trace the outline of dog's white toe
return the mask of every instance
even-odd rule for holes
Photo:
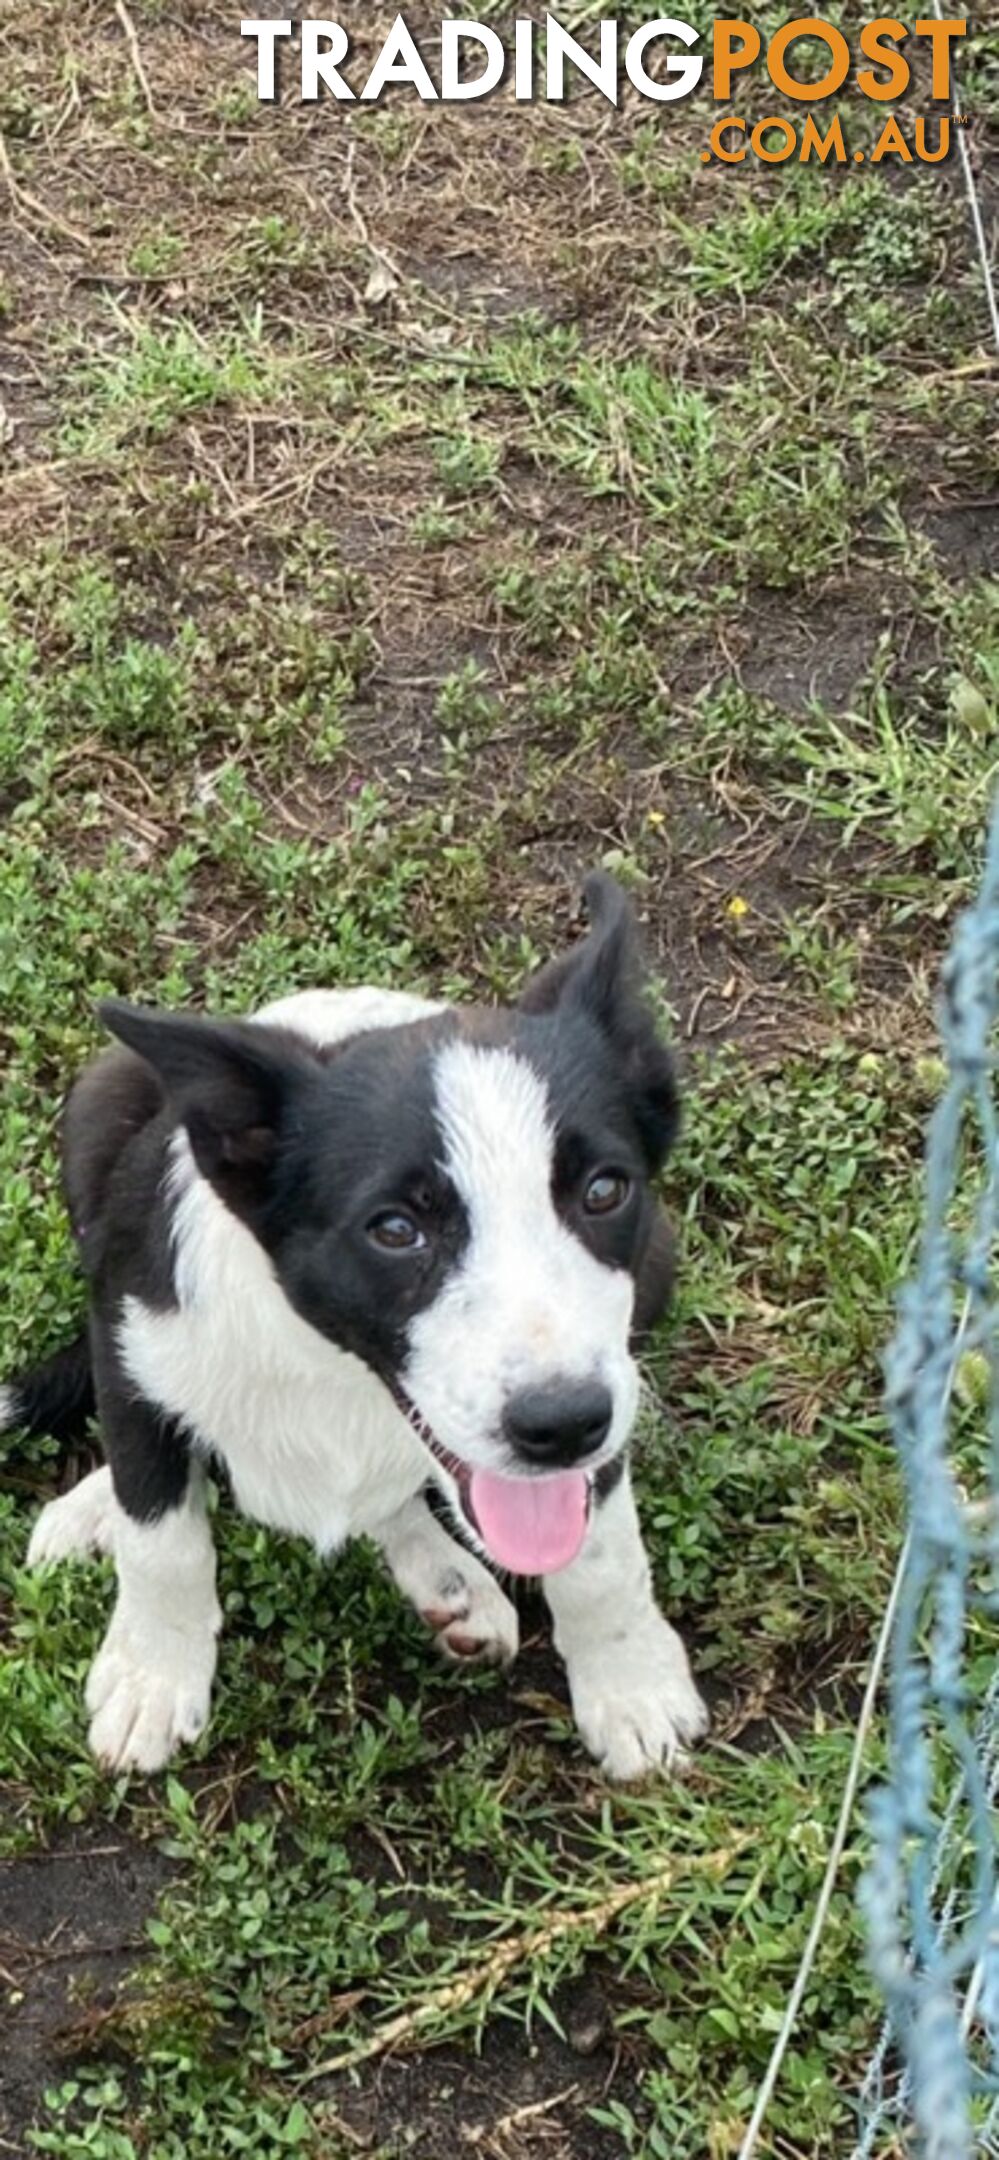
[[[680,1637],[657,1613],[623,1643],[609,1638],[575,1655],[568,1668],[573,1708],[583,1742],[609,1779],[623,1783],[669,1768],[679,1768],[685,1760],[685,1747],[701,1737],[709,1724],[708,1712],[694,1684]]]
[[[110,1468],[103,1466],[83,1478],[73,1489],[50,1502],[43,1508],[34,1526],[27,1551],[27,1566],[34,1567],[93,1554],[109,1555],[113,1552],[115,1503]]]
[[[449,1661],[460,1663],[476,1661],[505,1666],[513,1662],[519,1647],[519,1620],[514,1606],[497,1581],[476,1563],[474,1573],[451,1567],[434,1587],[433,1604],[423,1607],[423,1616],[434,1631],[436,1646]]]
[[[88,1737],[91,1751],[104,1767],[116,1771],[136,1770],[150,1775],[163,1767],[180,1745],[195,1740],[207,1724],[215,1659],[214,1639],[202,1647],[184,1639],[173,1656],[158,1662],[140,1659],[129,1645],[127,1637],[113,1626],[90,1671],[85,1697],[91,1720]]]

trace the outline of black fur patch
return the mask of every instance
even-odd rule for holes
[[[619,1485],[624,1475],[627,1459],[627,1451],[623,1451],[610,1461],[600,1466],[594,1477],[593,1483],[594,1501],[596,1506],[602,1505]]]
[[[86,1335],[82,1333],[73,1343],[63,1347],[19,1379],[9,1390],[10,1408],[4,1423],[8,1429],[22,1428],[29,1433],[50,1435],[62,1444],[68,1444],[83,1437],[87,1422],[94,1413],[95,1402],[89,1345]]]
[[[95,1321],[91,1337],[94,1378],[105,1450],[111,1467],[117,1502],[137,1522],[154,1522],[182,1501],[187,1489],[190,1464],[189,1439],[180,1423],[138,1395],[133,1384],[122,1372],[108,1327]]]
[[[436,1116],[432,1060],[443,1042],[455,1034],[456,1020],[448,1016],[359,1036],[320,1075],[307,1113],[280,1151],[259,1232],[291,1304],[313,1327],[381,1373],[399,1374],[408,1352],[408,1329],[414,1316],[433,1302],[467,1246],[469,1227],[464,1203],[440,1166],[441,1139]],[[420,1254],[386,1252],[371,1238],[370,1225],[382,1212],[403,1208],[427,1239]]]

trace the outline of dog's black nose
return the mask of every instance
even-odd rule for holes
[[[534,1466],[551,1469],[571,1467],[597,1451],[607,1436],[612,1421],[613,1403],[609,1390],[599,1382],[558,1382],[549,1385],[523,1389],[509,1399],[503,1417],[504,1434],[522,1460]]]

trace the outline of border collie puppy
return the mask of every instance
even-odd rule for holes
[[[642,998],[633,919],[623,892],[600,873],[587,880],[591,934],[537,974],[511,1010],[455,1009],[408,994],[366,988],[296,994],[243,1021],[171,1015],[110,1002],[101,1015],[119,1041],[84,1072],[68,1100],[63,1137],[65,1189],[90,1293],[90,1335],[0,1392],[0,1426],[64,1433],[96,1404],[108,1462],[43,1509],[29,1545],[32,1564],[94,1550],[114,1555],[118,1599],[87,1684],[91,1749],[110,1769],[154,1772],[207,1722],[220,1622],[204,1468],[220,1463],[243,1512],[333,1553],[352,1535],[368,1534],[448,1656],[509,1661],[517,1650],[517,1616],[492,1570],[541,1577],[582,1740],[610,1777],[630,1780],[672,1759],[707,1723],[681,1641],[656,1607],[629,1479],[626,1454],[640,1389],[631,1347],[665,1307],[671,1276],[670,1230],[650,1187],[676,1131],[673,1070]]]

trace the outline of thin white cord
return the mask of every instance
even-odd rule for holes
[[[903,1546],[870,1668],[838,1820],[812,1922],[798,1971],[744,2140],[739,2151],[738,2160],[751,2160],[776,2086],[823,1933],[850,1825],[868,1737],[877,1699],[911,1547],[911,1535]]]
[[[748,2127],[737,2160],[752,2160],[793,2032],[823,1934],[849,1832],[869,1734],[911,1549],[911,1531],[905,1539],[871,1662],[835,1831],[811,1924],[798,1969]],[[945,1409],[949,1403],[971,1311],[971,1296],[968,1292],[963,1305],[943,1398]]]
[[[959,114],[956,87],[952,97],[951,110],[957,134],[960,158],[973,227],[980,257],[986,300],[997,350],[999,353],[999,304],[985,230],[984,220],[971,157],[966,129],[958,124]],[[941,0],[934,0],[935,12],[939,21],[944,21]]]
[[[983,1951],[973,1970],[965,2000],[961,2023],[961,2030],[964,2040],[968,2039],[977,2010],[985,1973],[985,1952]],[[990,1936],[990,1947],[995,1947],[996,1937],[996,1924],[993,1920]]]

